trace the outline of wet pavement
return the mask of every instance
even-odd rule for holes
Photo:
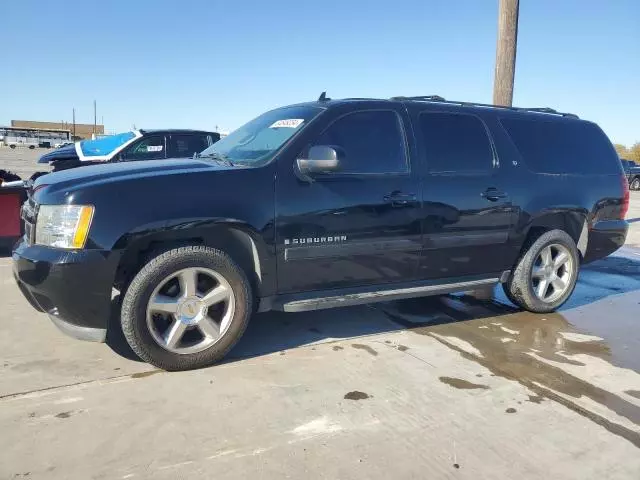
[[[0,478],[77,478],[209,478],[245,478],[251,475],[266,478],[423,478],[640,479],[640,249],[624,248],[613,256],[584,267],[572,299],[557,313],[541,315],[518,311],[498,289],[298,314],[258,314],[226,363],[199,371],[167,374],[136,360],[117,335],[106,345],[88,344],[63,337],[49,322],[26,306],[9,277],[9,259],[0,259],[0,299],[5,306],[0,318]]]

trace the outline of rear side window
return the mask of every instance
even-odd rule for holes
[[[595,125],[587,122],[560,120],[508,118],[504,118],[500,120],[528,167],[535,172],[555,174],[614,174],[620,172],[617,156],[604,133]]]
[[[427,158],[427,168],[430,173],[488,173],[493,167],[494,159],[492,147],[485,127],[482,121],[476,116],[464,114],[426,112],[419,114],[419,122]]]

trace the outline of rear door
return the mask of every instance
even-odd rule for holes
[[[512,249],[509,245],[509,236],[514,220],[514,210],[509,195],[509,187],[505,172],[500,163],[487,127],[480,117],[471,113],[461,113],[457,111],[415,111],[411,114],[419,148],[425,165],[425,174],[422,193],[423,197],[422,223],[424,247],[420,268],[420,278],[451,278],[499,272],[509,269],[512,258]]]
[[[168,138],[168,158],[180,158],[193,157],[194,153],[199,153],[205,150],[211,143],[211,137],[205,133],[176,133],[170,135]]]

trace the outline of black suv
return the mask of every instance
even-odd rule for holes
[[[253,312],[275,310],[293,312],[460,291],[501,284],[511,301],[532,312],[550,312],[562,305],[574,290],[581,264],[609,255],[624,244],[627,231],[628,188],[618,156],[598,125],[549,109],[520,109],[447,101],[439,97],[399,97],[388,100],[360,99],[330,100],[323,96],[317,101],[280,108],[263,114],[205,150],[199,158],[110,164],[58,172],[39,179],[23,209],[27,232],[13,253],[14,274],[22,291],[36,309],[46,312],[59,327],[78,338],[104,341],[115,287],[122,293],[121,324],[126,338],[139,357],[167,371],[203,367],[221,359],[241,337]]]
[[[111,135],[91,140],[84,140],[61,147],[41,156],[38,163],[47,163],[53,166],[53,172],[75,167],[91,165],[97,163],[127,161],[152,160],[171,158],[190,157],[202,151],[220,139],[220,134],[216,132],[180,129],[150,130],[144,130],[140,129],[115,135]]]
[[[624,171],[627,177],[629,184],[629,188],[632,190],[640,190],[640,167],[634,161],[623,159],[621,159]]]

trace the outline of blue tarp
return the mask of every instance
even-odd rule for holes
[[[79,148],[82,154],[80,158],[104,157],[108,156],[113,152],[126,143],[136,137],[136,132],[127,132],[119,134],[107,136],[93,140],[83,140],[79,142]]]

